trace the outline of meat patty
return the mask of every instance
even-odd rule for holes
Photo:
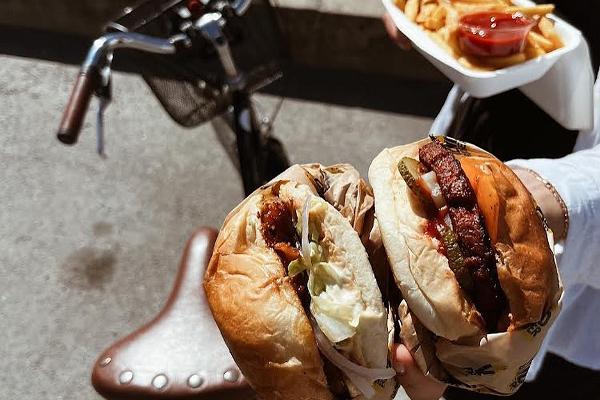
[[[290,262],[300,257],[300,239],[295,227],[297,220],[294,210],[291,204],[283,201],[276,196],[267,200],[263,203],[258,215],[261,222],[261,232],[266,243],[270,247],[276,252],[287,271]],[[304,272],[291,278],[290,281],[306,310],[310,303],[310,296],[307,289],[307,276]]]
[[[488,333],[497,331],[498,320],[506,306],[506,299],[498,280],[494,253],[489,236],[486,230],[483,217],[477,205],[477,199],[468,179],[460,164],[452,154],[437,141],[433,141],[419,149],[419,159],[428,168],[432,169],[436,174],[440,188],[448,206],[448,210],[455,234],[464,258],[464,263],[472,278],[473,287],[468,290],[463,288],[472,299],[485,321]]]
[[[450,152],[446,149],[437,141],[433,141],[419,149],[419,159],[425,166],[436,173],[438,183],[446,202],[450,206],[463,206],[468,207],[473,206],[476,201],[475,194],[460,164]]]
[[[474,206],[471,210],[464,207],[450,207],[448,211],[451,219],[454,231],[458,238],[461,249],[466,250],[468,256],[478,256],[484,259],[494,258],[493,251],[481,215],[477,206]]]
[[[259,213],[259,217],[261,221],[261,232],[268,246],[274,247],[279,243],[284,243],[297,248],[299,247],[299,240],[295,225],[296,216],[291,205],[284,202],[277,198],[266,200]]]

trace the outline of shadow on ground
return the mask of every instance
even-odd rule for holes
[[[285,68],[284,78],[262,89],[263,93],[331,104],[426,117],[434,117],[441,107],[450,87],[450,82],[433,82],[405,79],[395,76],[362,72],[343,69],[318,68],[292,63]],[[0,26],[0,35],[4,38],[0,43],[0,54],[39,59],[69,64],[78,64],[82,62],[93,39],[76,35],[13,27]],[[133,67],[122,62],[116,57],[114,69],[129,72],[136,72]]]

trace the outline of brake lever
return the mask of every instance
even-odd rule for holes
[[[112,100],[112,91],[111,68],[113,57],[113,53],[111,50],[107,55],[105,64],[100,71],[100,86],[96,89],[95,94],[99,101],[96,116],[96,142],[97,152],[102,158],[106,158],[104,143],[104,114],[106,109],[110,104]]]
[[[186,34],[178,34],[166,39],[149,36],[133,32],[115,32],[104,35],[95,40],[89,51],[78,75],[77,79],[66,107],[56,136],[61,142],[71,145],[76,144],[91,97],[95,94],[101,93],[103,98],[110,99],[107,94],[110,90],[110,62],[104,61],[108,54],[112,61],[112,51],[119,48],[128,48],[158,54],[175,54],[179,46],[188,47],[192,44]],[[106,100],[104,106],[100,108],[101,115],[107,105]],[[102,139],[98,150],[103,151]]]

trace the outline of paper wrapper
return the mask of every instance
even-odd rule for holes
[[[559,279],[559,285],[556,291],[550,296],[551,302],[539,321],[523,328],[509,332],[489,334],[485,336],[463,339],[459,342],[453,342],[435,335],[424,327],[408,307],[404,299],[400,304],[398,312],[401,329],[400,335],[404,344],[410,351],[419,367],[424,373],[450,385],[478,392],[499,395],[509,395],[515,392],[525,380],[529,367],[549,329],[561,309],[563,290]]]
[[[371,186],[363,179],[355,168],[348,164],[338,164],[326,167],[319,164],[307,164],[302,166],[314,180],[318,192],[326,201],[334,206],[350,223],[358,234],[368,254],[376,278],[382,293],[385,299],[388,287],[388,283],[392,282],[388,261],[382,242],[378,224],[375,216],[374,195]]]
[[[263,188],[281,180],[290,180],[309,185],[315,193],[322,197],[339,211],[350,223],[359,236],[368,254],[379,283],[381,277],[389,275],[388,261],[384,250],[378,225],[375,217],[374,196],[371,186],[362,178],[357,170],[349,164],[337,164],[326,167],[317,163],[312,164],[293,165],[276,177]]]
[[[374,203],[374,197],[372,189],[355,168],[349,164],[338,164],[326,167],[317,163],[312,164],[293,165],[272,180],[267,186],[272,185],[275,181],[290,180],[309,185],[320,196],[333,206],[348,220],[360,237],[363,244],[369,244],[378,248],[382,247],[379,231],[375,224]]]

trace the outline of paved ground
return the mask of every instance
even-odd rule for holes
[[[120,73],[116,74],[114,84],[117,102],[109,110],[106,123],[108,160],[101,160],[94,153],[92,117],[87,123],[79,145],[70,149],[60,145],[53,136],[76,70],[73,66],[0,55],[0,186],[0,356],[2,363],[0,378],[0,399],[97,399],[89,383],[90,367],[98,353],[109,343],[146,321],[158,311],[172,283],[180,252],[188,235],[199,225],[219,226],[225,215],[242,197],[240,181],[209,125],[187,131],[167,118],[140,78]],[[276,124],[277,135],[283,140],[294,162],[319,161],[326,164],[351,160],[364,174],[372,157],[384,147],[409,141],[422,136],[428,129],[430,119],[286,98]],[[260,96],[261,102],[269,106],[278,100],[271,96]]]

